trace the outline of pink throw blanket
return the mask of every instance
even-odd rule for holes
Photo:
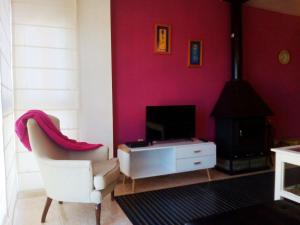
[[[30,145],[27,127],[27,122],[30,118],[35,120],[48,137],[58,145],[63,148],[68,150],[77,151],[83,151],[94,150],[104,145],[100,144],[91,144],[84,142],[78,142],[75,140],[70,139],[66,136],[61,133],[61,132],[50,119],[47,114],[42,111],[38,110],[30,110],[24,114],[16,121],[15,126],[15,131],[20,140],[27,149],[31,152],[31,147]]]

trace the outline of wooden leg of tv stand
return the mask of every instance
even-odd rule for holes
[[[126,176],[127,175],[123,174],[123,184],[125,184],[126,180]]]
[[[211,181],[211,175],[209,169],[206,169],[208,180]]]
[[[135,190],[135,179],[132,179],[132,191],[134,194]]]

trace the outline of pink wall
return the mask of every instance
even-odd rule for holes
[[[300,17],[291,16],[248,7],[244,9],[244,25],[246,29],[244,31],[244,69],[245,79],[249,80],[255,89],[268,104],[274,112],[275,116],[271,118],[273,126],[275,126],[277,138],[300,137],[300,45]],[[278,52],[283,49],[289,49],[291,57],[289,65],[281,65],[277,60]]]
[[[197,104],[197,136],[201,137],[210,138],[214,136],[213,121],[209,115],[225,81],[229,78],[230,74],[229,58],[230,54],[229,21],[229,14],[228,5],[216,0],[125,0],[112,0],[112,35],[113,57],[114,108],[115,138],[117,143],[144,138],[145,132],[145,105]],[[171,55],[159,55],[154,53],[154,23],[172,24],[172,32]],[[202,68],[187,68],[187,51],[188,39],[204,39],[204,59]]]
[[[112,0],[112,30],[113,64],[114,114],[114,120],[115,140],[116,144],[143,138],[145,134],[145,105],[156,105],[191,104],[197,105],[197,136],[212,139],[214,135],[214,123],[210,113],[225,83],[230,77],[230,24],[229,5],[219,0],[117,0]],[[245,14],[245,26],[247,26],[245,33],[245,78],[249,80],[274,111],[276,115],[273,120],[280,136],[300,136],[300,126],[295,126],[296,116],[300,113],[299,106],[294,105],[299,102],[299,76],[295,76],[298,68],[296,58],[300,53],[299,44],[300,32],[292,33],[299,28],[300,18],[286,16],[246,7]],[[154,23],[172,24],[172,32],[171,55],[159,55],[154,53]],[[202,68],[187,68],[187,44],[189,39],[204,39],[204,59]],[[290,65],[282,66],[277,63],[276,54],[282,48],[289,48],[293,57]]]

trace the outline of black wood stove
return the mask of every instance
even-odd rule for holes
[[[267,121],[266,117],[272,115],[272,111],[247,81],[242,79],[242,7],[244,0],[225,0],[231,3],[231,27],[232,31],[231,35],[232,43],[232,79],[226,83],[224,88],[211,114],[215,118],[216,130],[217,160],[217,167],[231,174],[256,170],[268,167],[268,161],[270,137],[270,127]]]

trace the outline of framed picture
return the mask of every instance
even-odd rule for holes
[[[188,67],[199,67],[202,65],[203,57],[203,44],[202,40],[189,40],[188,49]]]
[[[171,27],[170,25],[166,25],[156,24],[155,27],[155,51],[156,53],[165,54],[170,54],[171,38]]]

